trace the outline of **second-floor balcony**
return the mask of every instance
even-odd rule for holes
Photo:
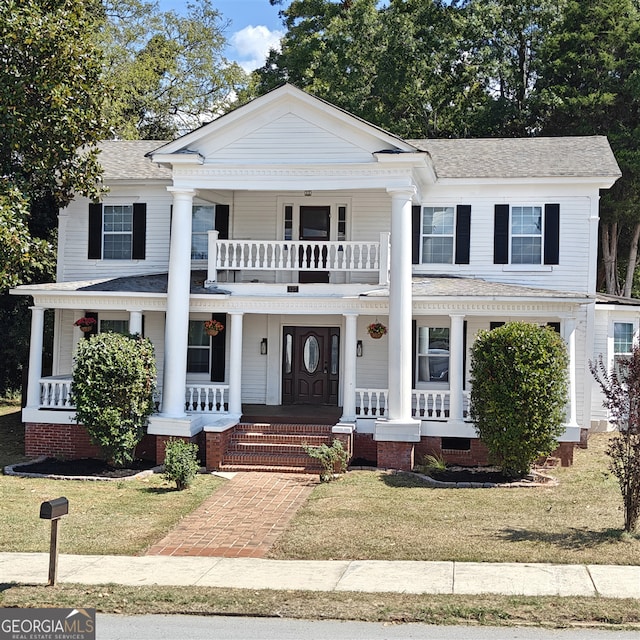
[[[357,282],[363,274],[373,274],[378,284],[387,285],[389,276],[389,233],[380,233],[380,241],[322,241],[294,240],[288,241],[233,239],[219,239],[219,231],[210,231],[208,238],[208,256],[207,281],[213,283],[218,281],[218,271],[232,271],[310,272],[321,272],[349,274],[350,282]]]

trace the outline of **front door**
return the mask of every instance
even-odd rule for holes
[[[283,375],[282,398],[283,404],[337,405],[338,398],[339,344],[339,327],[283,327]]]
[[[299,239],[314,242],[328,242],[330,238],[330,206],[300,206],[300,226]],[[327,256],[327,248],[301,249],[299,258],[301,267],[318,269],[326,266]],[[299,283],[329,283],[329,271],[310,271],[300,270],[299,275]]]

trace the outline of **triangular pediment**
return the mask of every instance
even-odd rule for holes
[[[165,163],[178,156],[184,162],[190,157],[202,164],[256,165],[267,164],[343,164],[375,162],[374,152],[413,152],[415,147],[389,133],[290,85],[285,85],[156,150],[153,155],[154,160]]]

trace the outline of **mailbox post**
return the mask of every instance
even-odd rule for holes
[[[60,497],[52,500],[43,502],[40,508],[40,518],[51,520],[50,556],[49,561],[49,579],[48,586],[55,586],[57,574],[58,546],[58,522],[61,517],[68,514],[68,500],[64,497]]]

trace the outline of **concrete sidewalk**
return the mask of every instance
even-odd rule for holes
[[[92,556],[60,555],[58,566],[58,583],[101,584],[113,583],[132,586],[155,585],[194,586],[246,589],[263,589],[356,592],[390,592],[424,594],[492,594],[546,596],[597,596],[609,598],[640,598],[640,566],[523,564],[404,561],[289,561],[254,558],[179,557],[171,556]],[[45,553],[0,553],[0,583],[47,584],[49,555]]]

